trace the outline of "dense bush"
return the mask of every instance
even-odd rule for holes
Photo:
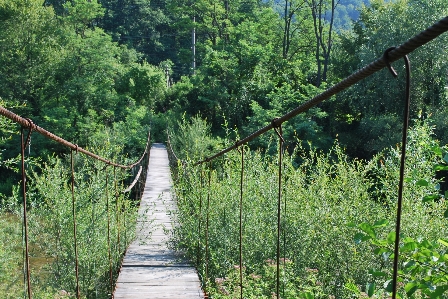
[[[337,142],[329,154],[303,150],[298,147],[292,155],[285,155],[282,178],[281,227],[281,257],[287,263],[280,266],[282,270],[280,292],[282,298],[310,298],[307,293],[313,294],[314,298],[361,296],[371,278],[368,270],[389,267],[391,262],[380,259],[365,243],[355,242],[354,237],[358,231],[352,225],[361,223],[380,224],[384,237],[394,228],[400,153],[398,148],[391,148],[369,161],[353,160],[348,158]],[[198,264],[198,270],[209,293],[215,298],[232,298],[239,293],[239,252],[239,208],[241,164],[240,152],[234,151],[206,165],[195,166],[191,163],[180,164],[177,171],[178,179],[175,183],[181,224],[176,233],[178,246],[186,251],[191,259]],[[275,277],[277,226],[278,163],[275,158],[245,149],[243,195],[243,246],[244,298],[270,298],[275,290]],[[444,198],[436,202],[422,202],[422,198],[437,191],[433,167],[440,160],[437,141],[432,139],[432,127],[417,122],[410,133],[404,198],[402,232],[409,237],[434,241],[447,235],[446,221],[443,216],[446,206]],[[205,250],[207,241],[209,248],[207,276]],[[375,277],[376,283],[384,283],[387,277]],[[190,126],[183,134],[187,136],[194,127]],[[425,180],[427,184],[417,183]]]
[[[111,263],[114,280],[116,279],[122,255],[134,236],[136,213],[136,206],[123,192],[123,179],[128,175],[120,169],[115,169],[78,154],[74,154],[75,185],[74,191],[77,231],[77,240],[80,288],[82,298],[109,298],[114,284],[109,278],[109,263]],[[52,157],[31,174],[28,195],[28,215],[32,288],[35,298],[69,298],[76,294],[75,261],[71,184],[70,157],[63,159]],[[21,201],[20,196],[15,194],[0,215],[0,230],[5,238],[0,245],[0,257],[2,264],[0,271],[0,298],[18,298],[23,293],[22,232],[20,226],[22,210],[16,203]],[[108,150],[99,150],[103,156],[113,156],[115,152]],[[110,244],[111,260],[109,261],[108,221],[110,224]],[[102,144],[107,148],[108,144]]]

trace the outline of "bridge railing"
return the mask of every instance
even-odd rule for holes
[[[79,204],[77,204],[75,187],[81,183],[75,180],[75,155],[81,153],[94,160],[96,160],[105,165],[101,170],[105,177],[105,184],[104,188],[105,198],[105,207],[102,207],[106,216],[107,227],[99,228],[107,233],[107,257],[109,266],[108,273],[109,288],[108,293],[112,295],[114,288],[114,282],[113,275],[120,263],[113,260],[115,253],[111,251],[117,249],[119,255],[123,255],[129,242],[126,233],[126,218],[123,221],[124,229],[124,236],[120,236],[123,230],[120,226],[122,221],[119,220],[121,214],[126,215],[122,210],[127,207],[122,202],[120,198],[117,172],[117,168],[126,171],[130,171],[135,177],[133,181],[122,193],[134,192],[137,198],[141,198],[146,180],[146,171],[149,161],[151,137],[149,132],[144,152],[134,163],[128,164],[121,164],[108,159],[92,152],[66,140],[39,126],[33,123],[32,119],[24,118],[0,106],[0,115],[5,117],[21,125],[21,153],[22,195],[24,239],[24,280],[26,288],[26,297],[30,299],[33,297],[32,286],[32,276],[30,264],[30,250],[28,214],[29,204],[27,204],[27,179],[25,149],[29,144],[33,132],[38,133],[45,137],[61,144],[70,149],[70,177],[71,205],[73,236],[73,260],[76,283],[76,296],[78,299],[88,291],[80,289],[81,284],[79,270],[80,267],[85,265],[79,265],[79,234],[77,230],[77,212],[79,209]],[[95,222],[95,209],[99,209],[92,200],[92,221]],[[108,167],[113,167],[113,184],[110,184],[109,179],[111,175],[108,170]],[[114,190],[114,197],[110,196],[109,189]],[[113,229],[112,224],[119,226]],[[112,236],[113,231],[118,235]],[[111,244],[114,240],[118,244]],[[124,248],[120,245],[124,242]],[[114,201],[115,207],[111,206]]]
[[[239,205],[239,280],[240,298],[243,298],[243,255],[242,250],[243,244],[243,206],[244,159],[244,145],[267,132],[274,130],[279,140],[278,171],[277,216],[276,268],[276,298],[280,298],[280,272],[281,256],[280,252],[282,212],[282,162],[284,151],[284,139],[282,133],[282,124],[297,115],[304,112],[355,84],[361,80],[387,67],[395,78],[397,74],[390,64],[401,58],[405,59],[407,77],[406,81],[405,110],[403,122],[401,155],[398,188],[398,196],[396,210],[396,216],[392,288],[392,299],[397,298],[397,290],[400,250],[400,232],[403,197],[403,187],[406,153],[406,146],[408,127],[410,95],[410,66],[407,54],[424,45],[448,30],[448,16],[433,25],[397,47],[386,49],[384,55],[315,97],[282,116],[272,120],[270,124],[242,139],[235,142],[230,146],[217,153],[193,164],[202,168],[198,172],[203,188],[207,189],[205,198],[200,193],[199,211],[194,211],[197,216],[198,236],[205,239],[205,245],[198,239],[197,267],[204,267],[202,278],[205,292],[207,293],[207,284],[210,280],[209,274],[210,252],[209,243],[210,233],[209,229],[210,199],[213,195],[213,190],[210,190],[210,185],[213,161],[234,150],[238,150],[241,156],[241,169]],[[171,148],[171,157],[178,160]],[[201,216],[205,213],[205,217]]]

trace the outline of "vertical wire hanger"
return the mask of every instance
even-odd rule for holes
[[[77,244],[77,233],[76,212],[75,198],[74,191],[75,182],[74,169],[74,165],[73,150],[71,150],[71,183],[72,205],[73,227],[74,244],[75,258],[75,266],[76,286],[76,290],[77,298],[80,299],[79,273],[78,247]],[[78,146],[76,144],[76,153],[77,151]]]
[[[397,299],[397,290],[398,270],[399,254],[400,232],[402,211],[403,195],[404,175],[406,154],[407,136],[409,124],[410,96],[410,85],[411,75],[410,62],[408,57],[406,54],[404,57],[406,72],[405,104],[402,134],[402,140],[401,155],[400,168],[399,185],[396,218],[395,238],[394,251],[393,274],[392,287],[393,289],[392,298]],[[391,47],[384,52],[383,59],[392,75],[396,78],[397,74],[390,64],[388,58],[388,53],[396,47]]]

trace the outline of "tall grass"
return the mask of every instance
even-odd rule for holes
[[[120,191],[124,190],[122,183],[127,174],[119,169],[114,171],[113,167],[107,167],[103,164],[75,154],[75,186],[74,190],[77,232],[77,240],[80,290],[82,298],[110,298],[118,272],[122,255],[133,238],[136,220],[136,204]],[[35,298],[73,298],[76,294],[75,259],[71,184],[70,157],[62,158],[52,157],[31,174],[27,197],[28,203],[32,289]],[[21,216],[21,207],[14,202],[21,202],[20,196],[17,195],[11,199],[11,204],[3,210],[0,216],[0,230],[3,236],[0,245],[0,298],[17,298],[24,297]],[[110,265],[112,265],[113,281],[110,281]],[[114,154],[102,150],[104,157]],[[109,261],[109,242],[111,257]]]
[[[280,298],[352,298],[366,291],[366,283],[372,280],[369,270],[390,267],[390,258],[376,255],[368,244],[355,242],[354,237],[357,232],[352,226],[361,223],[374,223],[384,219],[388,221],[378,233],[385,237],[395,227],[395,206],[398,190],[399,148],[388,149],[368,162],[350,159],[336,142],[330,153],[323,153],[296,149],[293,153],[285,155],[282,178],[281,227],[281,275]],[[239,298],[239,211],[241,156],[236,150],[206,165],[196,166],[191,163],[178,164],[175,186],[179,209],[179,220],[181,224],[176,232],[177,245],[184,250],[197,266],[204,285],[213,298]],[[243,189],[243,242],[242,247],[244,280],[243,287],[244,298],[271,298],[276,290],[276,278],[278,166],[277,158],[244,148],[245,163]],[[448,229],[443,214],[447,207],[443,197],[438,202],[422,203],[422,197],[436,190],[433,167],[440,158],[433,149],[439,145],[431,136],[432,127],[417,122],[410,135],[403,212],[402,234],[407,236],[432,240],[447,236]],[[378,284],[386,282],[387,277],[375,277]],[[426,186],[415,183],[422,179],[430,183]],[[207,245],[210,256],[205,255]],[[195,153],[202,152],[195,147]],[[188,158],[194,155],[184,154]]]

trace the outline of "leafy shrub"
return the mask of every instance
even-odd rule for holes
[[[349,159],[337,142],[328,154],[304,150],[298,147],[291,156],[285,155],[282,178],[280,258],[291,260],[281,284],[286,292],[279,295],[283,298],[333,296],[343,298],[367,296],[366,284],[372,280],[368,269],[379,269],[386,263],[372,253],[367,243],[353,242],[354,229],[347,224],[354,223],[380,223],[386,232],[392,229],[395,220],[400,148],[391,148],[367,161]],[[239,208],[241,165],[240,153],[233,151],[207,165],[195,166],[187,162],[179,166],[175,186],[178,199],[180,226],[176,232],[177,243],[197,265],[205,287],[213,298],[233,298],[239,290],[233,267],[239,264]],[[265,156],[258,152],[252,152],[245,148],[243,192],[243,260],[245,283],[242,288],[247,297],[268,296],[275,291],[275,282],[265,269],[266,260],[276,260],[277,224],[278,164],[275,157]],[[434,178],[433,166],[438,159],[434,153],[437,142],[432,139],[432,128],[423,123],[417,122],[409,135],[407,170],[407,182],[404,194],[406,199],[403,208],[403,233],[415,240],[421,239],[436,240],[447,233],[443,217],[442,201],[431,203],[422,203],[422,198],[436,191],[437,182]],[[315,279],[319,284],[311,283],[306,268],[317,269]],[[262,275],[263,279],[259,284],[251,280],[250,275]],[[428,182],[426,186],[414,183],[422,180]],[[352,293],[355,288],[359,294]],[[299,166],[293,161],[300,161]],[[206,245],[209,251],[206,256]],[[223,286],[228,294],[222,291]]]
[[[121,192],[124,188],[121,183],[126,175],[122,170],[106,167],[101,163],[74,153],[75,169],[75,188],[74,192],[76,217],[80,291],[82,298],[109,298],[115,281],[109,281],[109,264],[112,263],[113,279],[116,279],[122,256],[128,245],[133,238],[136,220],[136,206]],[[76,292],[74,239],[72,205],[70,160],[52,157],[31,174],[27,195],[29,204],[28,218],[30,250],[32,290],[35,298],[71,298]],[[5,213],[0,214],[0,230],[8,237],[0,242],[0,258],[2,265],[0,272],[0,280],[7,289],[0,288],[0,298],[18,298],[23,291],[22,252],[20,221],[21,207],[13,205],[20,200],[15,198],[9,208],[13,216]],[[110,239],[111,261],[109,263],[108,229],[108,221],[110,225]],[[114,155],[114,151],[100,150],[101,155],[110,157]],[[17,278],[9,273],[18,273]],[[15,221],[10,220],[14,217]]]

